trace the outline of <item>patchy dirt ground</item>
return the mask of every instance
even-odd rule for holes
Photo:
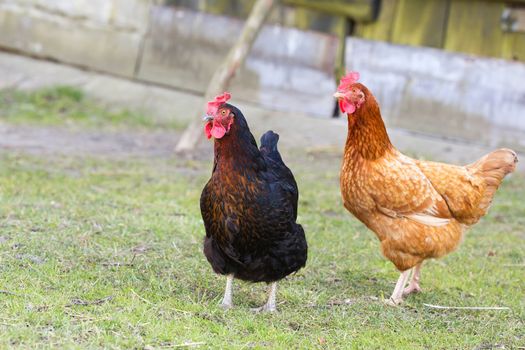
[[[46,155],[53,154],[102,156],[117,157],[168,157],[173,156],[173,149],[181,133],[174,131],[144,130],[140,131],[134,130],[119,130],[111,131],[89,130],[56,126],[51,127],[28,125],[9,125],[0,123],[0,149],[6,151],[13,150],[26,152],[35,155],[42,154]]]

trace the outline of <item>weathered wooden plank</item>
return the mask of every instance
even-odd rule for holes
[[[502,51],[503,34],[500,21],[504,3],[494,1],[490,2],[486,1],[456,0],[451,2],[444,46],[445,50],[462,52],[479,55],[499,57]]]
[[[228,0],[207,0],[205,1],[198,1],[198,9],[201,11],[205,11],[212,14],[220,15],[224,15],[228,14],[235,15],[234,10],[235,10],[234,6],[235,2]]]
[[[340,17],[338,21],[338,27],[336,31],[338,36],[339,40],[338,46],[336,54],[336,61],[334,67],[334,72],[335,82],[338,86],[339,81],[346,73],[345,59],[346,47],[346,38],[348,34],[349,24],[348,18]]]
[[[525,61],[525,33],[504,33],[503,36],[502,53],[502,57],[507,59],[514,60]]]
[[[183,7],[218,15],[226,15],[240,17],[244,18],[248,16],[254,4],[254,0],[202,0],[198,1],[194,0],[164,0],[165,5]]]
[[[374,0],[325,0],[321,1],[311,0],[282,0],[282,3],[286,5],[301,7],[334,15],[349,17],[358,22],[365,21],[370,21],[374,20],[375,13]]]
[[[425,1],[417,0],[398,0],[391,41],[394,43],[417,46],[425,46],[441,48],[443,44],[447,11],[449,4],[449,0],[429,0]]]
[[[304,30],[311,30],[331,33],[336,34],[338,33],[339,24],[339,20],[340,16],[335,16],[305,8],[299,7],[295,7],[293,10],[293,16],[292,14],[293,22],[285,24],[291,25],[290,24],[299,29]]]
[[[514,3],[516,4],[521,3],[525,3],[525,0],[483,0],[481,1],[492,3],[504,3],[508,4],[509,3]],[[466,0],[464,1],[475,2],[479,2],[482,0]],[[453,0],[451,1],[455,1],[457,0]]]
[[[366,39],[384,41],[391,41],[392,35],[392,30],[397,2],[397,0],[382,0],[380,6],[379,15],[376,21],[365,23],[357,23],[355,30],[354,35]]]
[[[241,1],[237,0],[236,3],[236,11],[240,16],[244,18],[248,17],[254,5],[255,1],[256,0],[243,0]]]

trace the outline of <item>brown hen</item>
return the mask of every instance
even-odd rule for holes
[[[415,160],[400,153],[391,143],[381,116],[378,104],[371,92],[363,85],[357,82],[359,75],[354,71],[343,77],[334,97],[338,98],[341,111],[348,114],[348,133],[340,177],[341,190],[344,206],[370,229],[375,232],[381,243],[381,251],[401,272],[393,293],[387,303],[396,305],[402,302],[404,296],[421,290],[419,284],[421,265],[425,259],[442,257],[457,248],[466,229],[485,215],[503,178],[514,170],[517,162],[517,154],[509,149],[500,149],[486,155],[473,164],[460,166],[434,162]],[[412,270],[412,278],[407,288],[405,286]]]

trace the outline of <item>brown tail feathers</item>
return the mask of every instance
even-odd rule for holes
[[[484,179],[487,186],[484,196],[480,203],[480,209],[485,211],[489,208],[495,193],[504,177],[515,170],[518,159],[516,152],[512,150],[503,148],[494,151],[484,156],[474,163],[467,166],[473,173],[480,176]]]

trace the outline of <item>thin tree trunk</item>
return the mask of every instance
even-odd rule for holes
[[[243,30],[236,43],[232,48],[224,61],[215,72],[206,90],[202,107],[195,118],[186,129],[175,148],[175,152],[184,152],[194,150],[201,139],[204,139],[202,117],[204,113],[206,102],[213,99],[216,95],[227,90],[232,79],[238,70],[243,64],[254,42],[275,2],[275,0],[257,0],[244,26]]]

